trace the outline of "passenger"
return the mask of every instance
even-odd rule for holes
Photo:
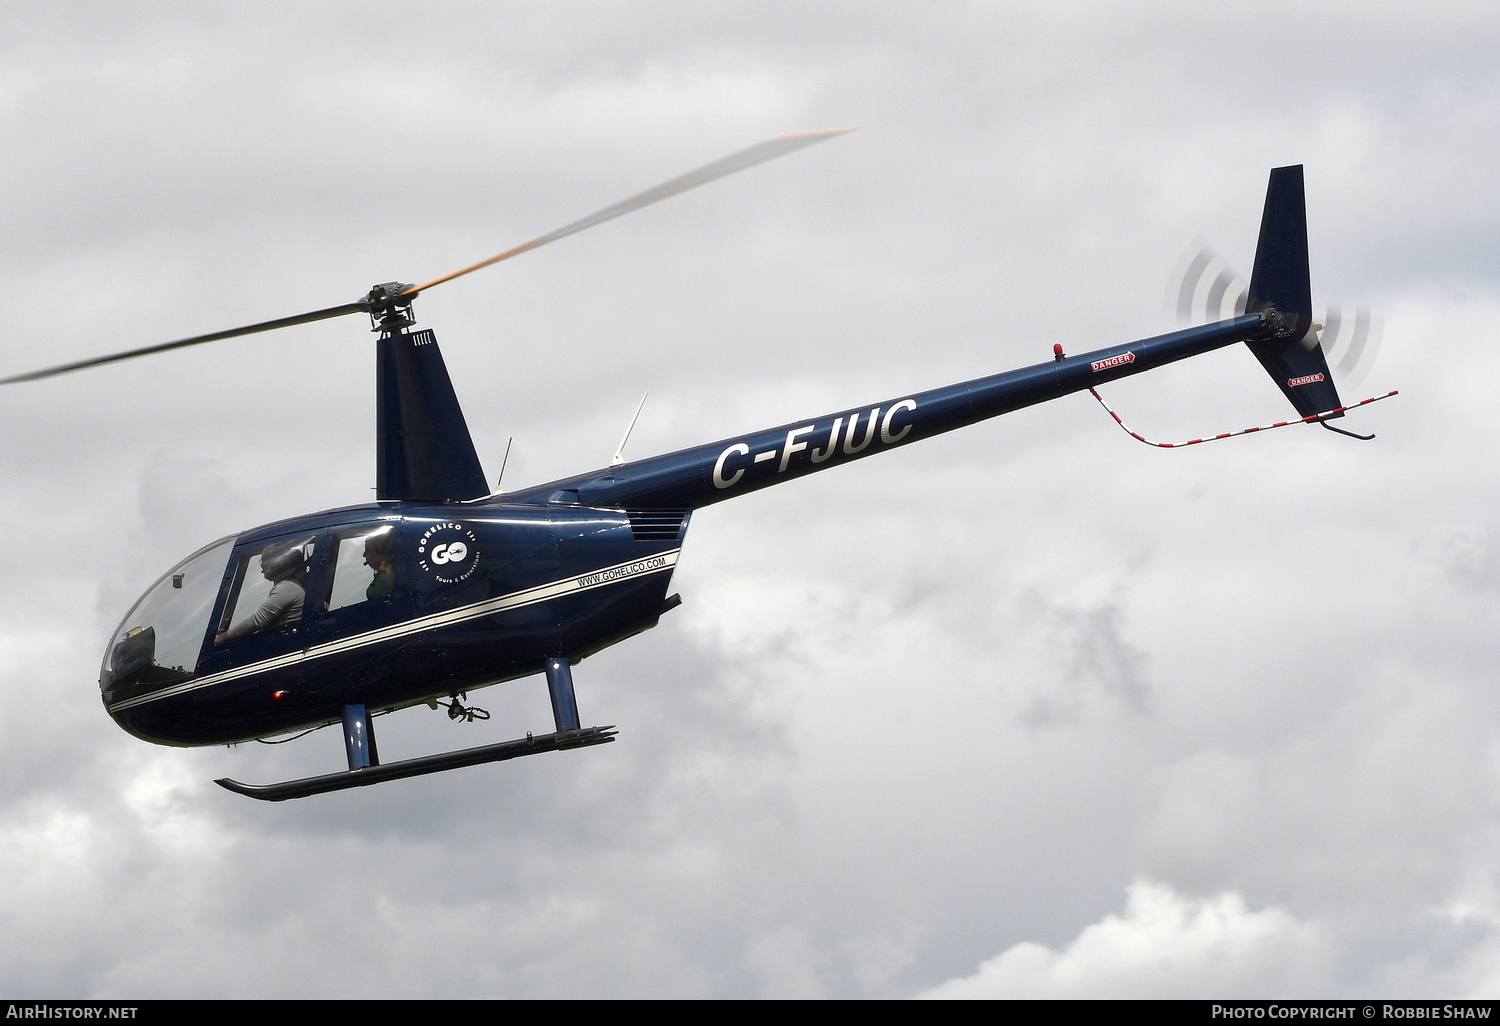
[[[392,531],[386,530],[366,538],[364,549],[364,562],[373,570],[373,578],[366,592],[367,601],[388,597],[393,593],[395,585],[393,567],[395,552],[395,537]]]
[[[215,635],[215,645],[294,622],[301,617],[305,600],[307,572],[304,553],[298,543],[280,549],[274,542],[261,552],[261,572],[272,584],[271,591],[259,608],[251,615],[226,631]]]

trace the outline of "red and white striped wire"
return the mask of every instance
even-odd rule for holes
[[[1293,420],[1282,421],[1178,442],[1160,442],[1149,439],[1131,429],[1100,395],[1095,389],[1089,388],[1090,392],[1113,418],[1119,426],[1135,439],[1147,445],[1164,448],[1181,447],[1248,434],[1301,423],[1310,423],[1399,394],[1396,390],[1328,411]]]

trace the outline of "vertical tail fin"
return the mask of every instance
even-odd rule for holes
[[[459,501],[483,497],[490,492],[433,331],[425,329],[409,333],[403,330],[381,335],[377,345],[377,499]]]
[[[1342,405],[1313,325],[1303,168],[1296,165],[1271,170],[1246,312],[1259,313],[1274,308],[1282,326],[1275,337],[1248,343],[1251,350],[1303,417],[1335,409]]]

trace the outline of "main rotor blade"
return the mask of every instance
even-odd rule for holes
[[[519,254],[715,180],[782,156],[832,137],[852,131],[853,127],[782,134],[687,173],[542,236],[486,259],[424,283],[407,288],[402,294],[410,297],[431,287],[478,270]]]
[[[250,325],[192,337],[67,364],[1,379],[0,385],[36,380],[104,364],[183,347],[286,327],[356,313],[369,312],[368,301],[361,300],[339,306]]]
[[[779,135],[683,175],[533,240],[484,260],[422,284],[405,288],[401,296],[413,296],[433,286],[469,273],[701,185],[853,130],[847,127]],[[0,379],[0,385],[31,381],[154,353],[356,313],[368,313],[371,309],[370,300],[363,299],[355,302],[311,312],[103,356]]]

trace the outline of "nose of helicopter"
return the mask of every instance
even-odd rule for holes
[[[106,646],[100,674],[101,694],[108,712],[126,731],[164,743],[174,743],[174,739],[155,736],[132,711],[148,703],[143,700],[193,676],[235,538],[223,538],[193,553],[156,580],[128,612]]]

